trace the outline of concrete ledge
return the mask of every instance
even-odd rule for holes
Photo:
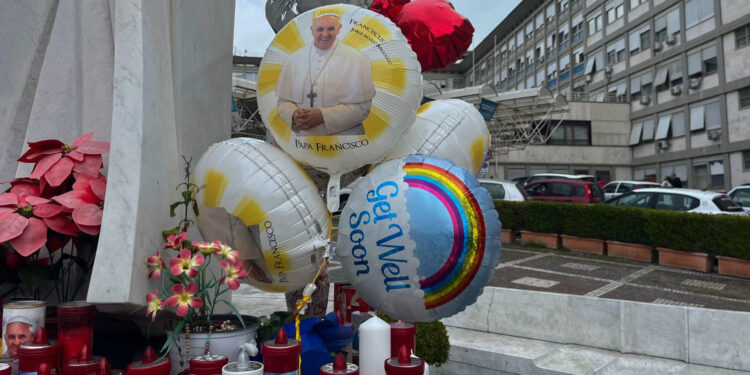
[[[443,321],[447,326],[535,340],[539,340],[561,344],[573,344],[625,353],[630,353],[728,369],[750,371],[750,313],[665,305],[504,288],[486,287],[477,304],[468,307],[465,311]],[[481,365],[482,357],[468,362],[491,370],[498,367]],[[502,347],[498,353],[504,353]]]
[[[640,355],[627,354],[575,345],[566,345],[452,327],[448,327],[451,344],[450,361],[438,368],[430,366],[431,375],[460,375],[464,374],[477,375],[532,374],[554,375],[583,374],[619,375],[623,374],[654,375],[670,374],[677,375],[738,375],[744,372],[712,367],[690,364],[684,362]]]

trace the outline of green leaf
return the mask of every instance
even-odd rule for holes
[[[181,194],[185,203],[192,201],[192,192],[190,191],[183,191]]]
[[[236,317],[237,317],[245,330],[246,327],[244,321],[244,320],[238,310],[229,302],[225,300],[221,300],[221,302],[225,303],[226,305],[230,307]]]
[[[193,201],[193,205],[192,205],[195,216],[199,216],[199,209],[196,201]]]
[[[169,277],[170,282],[171,282],[174,284],[181,284],[183,280],[179,277],[171,275]],[[184,274],[180,274],[181,277]]]
[[[184,320],[181,320],[176,326],[161,349],[159,350],[162,352],[168,352],[169,350],[176,341],[177,338],[184,328],[185,322]]]
[[[175,202],[170,205],[170,217],[175,217],[176,215],[175,211],[178,206],[184,202]]]

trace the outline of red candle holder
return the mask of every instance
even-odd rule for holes
[[[58,306],[57,314],[58,324],[58,340],[63,346],[63,360],[75,358],[79,356],[84,345],[91,349],[93,346],[93,339],[94,319],[96,311],[96,307],[92,304],[81,301],[75,301],[73,302],[65,303]]]

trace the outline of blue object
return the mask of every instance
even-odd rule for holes
[[[337,352],[348,345],[351,341],[354,335],[351,326],[339,326],[339,321],[334,312],[331,312],[321,319],[316,317],[305,319],[300,322],[300,335],[302,343],[302,367],[301,365],[302,375],[318,375],[320,367],[333,361],[333,359],[330,353]],[[295,338],[295,325],[293,321],[282,326],[286,332],[288,337]]]

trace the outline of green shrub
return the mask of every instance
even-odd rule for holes
[[[617,206],[600,204],[578,204],[547,202],[517,202],[495,201],[495,205],[505,229],[522,229],[537,232],[566,234],[580,237],[610,240],[685,251],[703,252],[750,260],[750,218],[741,216],[723,216]]]
[[[417,332],[415,340],[416,350],[415,355],[425,361],[425,363],[438,367],[444,364],[449,358],[450,345],[448,333],[443,323],[439,321],[432,322],[416,322]],[[388,323],[397,321],[384,313],[379,311],[376,315]]]

